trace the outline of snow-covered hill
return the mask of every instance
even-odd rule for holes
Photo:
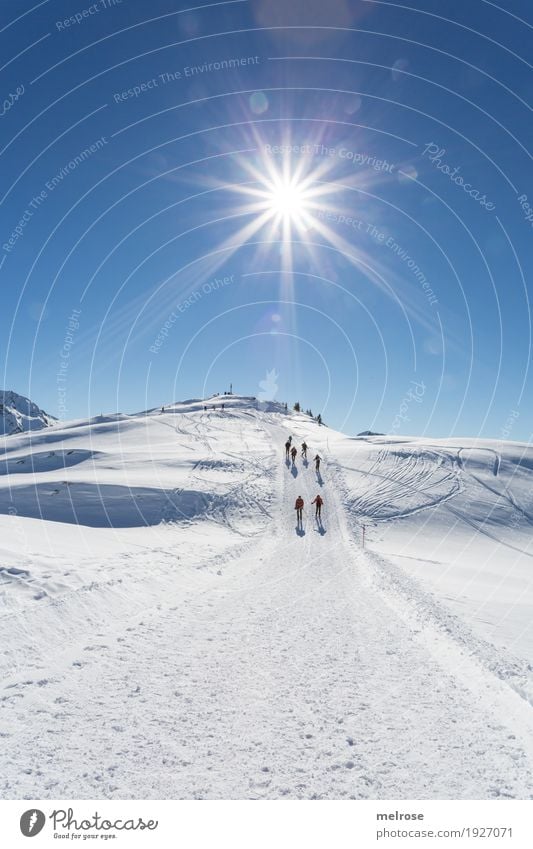
[[[0,435],[7,435],[25,431],[32,431],[41,429],[55,423],[55,419],[27,398],[12,391],[0,390]]]
[[[532,501],[533,449],[523,444],[371,436],[352,439],[278,405],[236,395],[173,404],[133,416],[117,415],[66,423],[39,433],[12,435],[0,442],[0,641],[4,649],[2,770],[5,798],[446,798],[533,797]],[[285,461],[284,443],[290,434],[297,446],[307,441],[309,460]],[[298,494],[306,501],[303,530],[295,528],[294,501]],[[314,521],[311,503],[318,492],[325,501],[322,524]],[[323,461],[317,474],[312,459],[318,451]]]

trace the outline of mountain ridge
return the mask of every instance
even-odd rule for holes
[[[0,434],[5,436],[44,428],[56,423],[57,419],[47,413],[30,399],[12,390],[0,390]]]

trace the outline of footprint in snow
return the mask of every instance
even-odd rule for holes
[[[30,573],[28,570],[22,569],[16,567],[12,567],[5,569],[3,566],[0,571],[5,572],[13,576],[29,575]]]

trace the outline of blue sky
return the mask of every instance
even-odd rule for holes
[[[33,398],[50,413],[67,419],[118,409],[128,412],[226,389],[300,402],[352,434],[363,429],[438,436],[502,436],[529,441],[531,432],[530,285],[533,206],[531,151],[533,83],[529,56],[533,19],[527,2],[507,2],[412,0],[409,6],[386,2],[250,0],[199,5],[167,2],[15,2],[2,7],[3,79],[1,201],[1,330],[3,385]],[[279,210],[279,196],[290,185],[290,209]]]

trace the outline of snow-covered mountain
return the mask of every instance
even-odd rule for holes
[[[56,419],[48,414],[29,399],[12,391],[0,390],[0,435],[8,435],[21,432],[38,430],[55,423]]]
[[[132,416],[118,415],[71,422],[4,440],[0,457],[0,642],[3,648],[4,714],[1,765],[5,798],[533,798],[533,585],[531,581],[533,512],[533,447],[509,442],[371,436],[351,438],[277,405],[239,396],[218,396],[174,404]],[[285,461],[284,444],[290,434],[296,447],[308,443],[308,460]],[[295,527],[295,496],[304,497],[304,526]],[[322,523],[315,521],[313,500],[319,492],[324,500]],[[317,473],[312,462],[317,452],[323,460]]]

